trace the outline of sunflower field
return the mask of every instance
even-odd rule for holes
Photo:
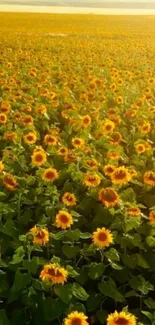
[[[0,216],[0,325],[91,325],[95,324],[120,325],[155,325],[155,154],[155,16],[107,16],[85,15],[21,14],[0,13]]]

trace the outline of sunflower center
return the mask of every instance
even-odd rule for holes
[[[105,233],[101,232],[98,234],[98,240],[103,241],[105,241],[107,239],[107,235]]]
[[[62,275],[62,273],[58,270],[56,270],[55,275],[57,277],[63,276]]]
[[[39,230],[36,236],[38,239],[43,239],[45,236],[44,232],[40,231]]]
[[[14,180],[10,177],[6,177],[5,179],[5,183],[6,183],[11,186],[14,186],[15,184]]]
[[[119,317],[116,321],[115,319],[115,324],[120,325],[128,325],[129,323],[127,319],[123,317]]]
[[[77,316],[76,318],[73,318],[71,322],[71,325],[81,325],[82,324],[81,319],[80,320]]]
[[[114,191],[112,190],[106,190],[105,194],[104,192],[103,195],[103,199],[108,200],[106,201],[113,202],[115,200],[116,200],[117,197]]]
[[[70,202],[73,200],[73,199],[71,195],[69,195],[65,198]]]
[[[29,135],[28,137],[27,135],[27,140],[30,141],[31,141],[35,138],[34,137]]]
[[[115,178],[117,179],[121,179],[122,181],[125,177],[126,179],[126,172],[124,171],[120,171],[115,173]]]
[[[66,223],[68,223],[68,218],[65,214],[61,214],[60,216],[61,222]]]
[[[114,170],[112,167],[108,167],[107,170],[108,173],[112,173]]]
[[[109,131],[110,131],[112,127],[110,126],[112,125],[106,125],[106,130]]]
[[[38,162],[42,162],[43,158],[43,156],[42,155],[38,153],[36,156],[36,161]]]
[[[54,268],[50,268],[49,270],[48,268],[48,274],[52,276],[55,276],[55,269]]]
[[[52,171],[48,171],[47,173],[46,171],[46,177],[50,179],[52,179],[56,176],[55,175]]]
[[[148,177],[148,179],[154,182],[155,182],[155,176],[152,174],[151,173]]]
[[[73,142],[77,145],[78,145],[82,142],[80,140],[76,140]]]

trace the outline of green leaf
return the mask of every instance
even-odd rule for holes
[[[151,313],[147,311],[142,311],[142,315],[143,314],[151,321],[152,321],[152,317],[153,318]]]
[[[87,300],[89,296],[83,287],[79,286],[81,285],[75,282],[73,284],[73,294],[77,299],[85,301]]]
[[[25,255],[25,251],[23,247],[24,246],[21,246],[17,248],[14,255],[13,256],[13,260],[9,263],[12,264],[19,264],[22,260],[23,262],[23,259]]]
[[[39,258],[35,257],[33,257],[31,261],[25,260],[24,259],[23,266],[26,270],[29,270],[27,271],[33,274],[36,274],[39,264]]]
[[[106,282],[100,282],[98,285],[98,287],[101,293],[108,297],[109,297],[115,300],[116,301],[123,302],[124,300],[124,298],[122,294],[117,290],[115,282],[111,279]]]
[[[60,240],[64,238],[65,232],[66,231],[60,231],[54,234],[52,233],[51,235],[54,240]]]
[[[95,263],[91,263],[89,267],[89,271],[88,274],[90,278],[94,280],[98,278],[103,274],[105,269],[105,265],[102,263],[98,263],[98,264],[94,262]]]
[[[151,309],[155,309],[155,299],[154,301],[151,297],[146,299],[145,298],[144,303]]]
[[[44,312],[45,320],[49,322],[60,317],[62,313],[62,304],[60,300],[59,299],[47,298],[48,299],[44,300],[43,304],[43,308]]]
[[[1,309],[0,312],[0,325],[11,325],[7,317],[5,309]]]
[[[59,257],[53,256],[51,260],[51,262],[56,264],[60,264],[60,260],[61,261]]]
[[[90,312],[94,311],[99,308],[100,305],[103,299],[103,297],[101,295],[97,294],[93,294],[89,296],[86,303],[87,304],[87,308],[88,312]]]
[[[56,284],[58,285],[54,285],[54,291],[57,296],[65,303],[69,303],[72,298],[73,290],[73,286],[72,284],[68,284],[61,286],[63,285]]]
[[[154,286],[149,282],[145,280],[143,276],[139,275],[140,276],[134,276],[130,281],[129,279],[129,283],[132,289],[140,291],[143,295],[148,294],[148,292],[154,290]]]
[[[139,228],[137,227],[141,224],[140,223],[139,217],[133,217],[135,218],[130,217],[132,218],[126,218],[124,221],[124,232],[126,232],[126,233],[136,228]]]
[[[136,254],[137,260],[137,265],[141,266],[142,268],[146,268],[146,269],[150,267],[146,260],[145,260],[141,254]]]
[[[86,256],[93,256],[95,252],[96,249],[95,248],[93,244],[87,245],[89,244],[84,244],[83,250],[82,248],[80,251],[81,255]]]
[[[77,310],[75,311],[86,313],[86,309],[84,305],[82,303],[78,302],[77,303],[71,304],[69,309],[69,313],[74,311]]]
[[[15,274],[14,282],[12,287],[11,290],[11,291],[16,292],[17,292],[21,290],[28,285],[31,281],[31,274],[27,273],[21,273],[18,269]]]
[[[10,236],[14,238],[16,238],[17,234],[17,230],[14,225],[14,222],[11,220],[7,220],[5,224],[1,229],[0,231],[5,234]]]
[[[74,270],[72,266],[68,265],[66,267],[67,272],[68,270],[69,276],[76,278],[74,277],[76,277],[80,274]]]
[[[78,253],[80,249],[79,246],[71,246],[67,244],[65,244],[62,246],[62,250],[64,254],[64,255],[70,259],[74,258]]]
[[[85,233],[81,233],[80,236],[81,239],[87,239],[91,238],[92,235],[90,233],[86,232]]]
[[[65,236],[71,240],[73,241],[77,241],[81,238],[80,237],[81,234],[79,229],[74,229],[76,230],[70,230],[66,231],[66,232]]]
[[[105,324],[108,314],[107,310],[100,310],[98,311],[97,311],[96,315],[101,324]]]
[[[118,252],[115,248],[110,248],[107,252],[106,251],[104,255],[109,259],[107,260],[109,260],[113,262],[115,261],[119,261],[120,259]]]
[[[113,261],[109,261],[112,268],[118,270],[122,270],[123,268],[120,264],[112,262]]]
[[[151,247],[155,247],[155,237],[151,236],[148,236],[146,239],[146,241],[147,245]]]

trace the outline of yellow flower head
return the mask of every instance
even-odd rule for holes
[[[155,186],[155,172],[151,171],[146,171],[148,172],[145,172],[143,177],[144,181],[144,183],[150,185],[151,186]]]
[[[52,182],[58,178],[59,176],[59,175],[56,169],[52,168],[48,168],[46,169],[45,169],[42,175],[42,179],[48,182]]]
[[[130,181],[131,177],[130,173],[129,173],[128,169],[123,166],[115,168],[114,172],[111,175],[111,179],[114,184],[118,184],[120,185],[125,184]]]
[[[52,264],[46,264],[40,274],[40,276],[43,281],[47,281],[52,283],[55,284],[63,284],[67,281],[68,273],[66,269],[65,271],[65,268],[58,266],[60,265]]]
[[[60,210],[56,216],[56,226],[57,228],[66,229],[70,227],[73,223],[73,219],[71,215],[71,213],[70,215],[67,211],[61,210]]]
[[[113,241],[113,236],[110,230],[107,229],[103,227],[104,228],[96,228],[98,229],[94,232],[93,233],[92,237],[93,239],[94,245],[100,248],[106,247],[110,245]]]
[[[136,325],[136,317],[133,315],[129,313],[125,312],[122,312],[124,311],[118,313],[116,310],[114,313],[109,315],[107,319],[107,325]]]
[[[49,234],[48,230],[42,228],[34,227],[30,229],[30,232],[33,236],[33,243],[39,245],[44,245],[48,243],[49,241]]]
[[[113,188],[108,187],[103,189],[102,189],[99,191],[98,198],[101,203],[107,207],[113,207],[118,203],[120,199],[118,194],[117,193]]]
[[[98,175],[94,173],[95,174],[88,173],[84,175],[84,177],[83,181],[84,185],[88,186],[89,187],[96,187],[100,184],[101,180],[99,176]]]
[[[73,206],[77,204],[76,203],[77,199],[76,199],[75,195],[69,192],[66,192],[62,197],[62,201],[65,205],[69,206]]]
[[[45,163],[47,159],[45,151],[41,150],[36,150],[38,151],[34,151],[31,158],[32,158],[32,165],[37,166],[41,166]]]
[[[73,312],[71,312],[64,321],[64,325],[89,325],[89,323],[87,321],[88,318],[84,313],[75,311]]]

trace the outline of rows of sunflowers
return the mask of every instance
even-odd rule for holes
[[[155,18],[150,16],[146,17],[118,17],[87,15],[9,14],[0,13],[0,187],[0,325],[7,325],[60,325],[86,325],[90,324],[125,325],[155,325],[155,160],[154,156],[155,128]]]

